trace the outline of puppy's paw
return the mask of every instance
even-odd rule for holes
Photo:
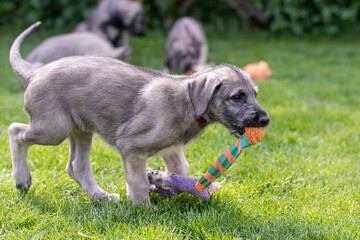
[[[30,174],[26,176],[17,177],[16,180],[16,188],[19,190],[26,192],[28,192],[29,189],[31,185],[32,179],[31,175]]]
[[[147,168],[146,171],[148,178],[150,184],[159,187],[163,187],[164,185],[164,179],[167,178],[167,174],[164,172],[158,170],[154,170],[150,168]]]
[[[115,193],[111,193],[113,194],[108,194],[108,196],[107,196],[110,201],[118,202],[120,198],[120,195]]]
[[[94,201],[99,201],[108,200],[116,202],[119,200],[119,194],[114,194],[116,193],[110,194],[105,191],[100,191],[102,192],[96,192],[93,196]]]

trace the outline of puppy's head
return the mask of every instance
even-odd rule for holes
[[[194,117],[197,118],[207,114],[210,118],[223,124],[236,136],[242,135],[245,131],[245,127],[265,127],[269,124],[270,120],[268,113],[259,105],[256,99],[258,88],[254,84],[249,74],[236,67],[229,65],[224,65],[205,72],[203,72],[196,76],[194,80],[189,82],[189,87],[188,85],[190,100],[194,109]]]
[[[191,68],[192,65],[196,64],[200,53],[199,51],[199,47],[193,42],[189,39],[182,39],[177,41],[172,44],[172,54],[171,52],[172,57],[171,57],[173,62],[174,60],[174,65],[178,67],[181,72],[184,73],[188,72]]]

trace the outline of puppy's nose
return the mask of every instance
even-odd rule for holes
[[[261,115],[260,117],[259,115],[258,121],[259,123],[262,127],[267,126],[270,121],[270,119],[268,115]]]

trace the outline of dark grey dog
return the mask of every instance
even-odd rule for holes
[[[26,88],[24,95],[24,105],[31,118],[30,124],[12,123],[9,128],[9,137],[13,168],[13,175],[16,180],[16,187],[27,191],[31,184],[31,175],[27,160],[27,150],[33,144],[50,145],[58,145],[68,137],[70,149],[67,171],[91,197],[97,200],[117,197],[108,193],[99,187],[92,174],[89,156],[93,132],[97,132],[105,141],[118,150],[122,157],[126,173],[127,191],[129,198],[136,203],[149,203],[149,183],[146,172],[146,158],[159,154],[164,159],[167,173],[188,174],[189,165],[184,156],[184,146],[192,140],[201,135],[205,128],[204,121],[208,123],[220,122],[236,135],[244,134],[244,127],[265,127],[269,122],[269,117],[256,100],[257,88],[247,73],[236,67],[229,65],[224,65],[189,76],[174,76],[155,71],[134,66],[121,61],[105,57],[84,56],[63,58],[38,68],[23,60],[19,52],[22,42],[40,23],[36,23],[26,30],[14,41],[10,51],[10,62],[13,69],[18,75]],[[205,118],[202,122],[198,121],[199,116]]]
[[[200,23],[194,19],[189,17],[183,17],[176,21],[174,25],[169,34],[166,46],[166,50],[167,54],[165,61],[165,65],[166,67],[165,72],[172,72],[178,68],[183,74],[189,71],[193,65],[205,64],[207,59],[208,46],[204,31]]]
[[[96,33],[112,42],[114,46],[118,47],[123,46],[127,48],[127,55],[131,54],[132,50],[129,44],[128,37],[129,34],[139,36],[143,36],[145,32],[145,12],[142,3],[136,0],[101,0],[92,14],[91,19],[87,23],[81,22],[76,26],[75,31],[82,31],[87,30]]]
[[[94,33],[88,32],[77,32],[55,36],[46,39],[42,42],[27,56],[26,60],[32,64],[41,65],[57,60],[64,57],[71,56],[83,56],[87,55],[104,56],[115,58],[120,58],[124,57],[124,47],[115,48],[106,40]]]

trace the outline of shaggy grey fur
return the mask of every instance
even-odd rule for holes
[[[190,70],[193,65],[205,64],[207,59],[208,46],[204,31],[200,23],[194,19],[189,17],[184,17],[177,20],[174,25],[169,34],[166,46],[166,50],[167,54],[165,61],[165,65],[166,67],[165,72],[172,72],[179,68],[182,73],[185,73]]]
[[[266,126],[269,121],[269,116],[256,101],[257,89],[248,74],[236,67],[229,65],[224,65],[190,76],[174,76],[155,71],[134,66],[124,62],[110,58],[89,56],[67,57],[37,68],[22,59],[19,53],[22,42],[39,24],[34,24],[15,40],[10,51],[10,61],[14,70],[22,80],[26,89],[24,95],[24,106],[31,119],[29,124],[12,123],[9,128],[10,148],[16,187],[27,191],[31,184],[31,176],[27,160],[27,150],[33,144],[50,145],[58,145],[68,137],[70,146],[69,160],[66,169],[70,176],[91,196],[96,200],[107,198],[116,198],[115,194],[109,194],[99,187],[92,174],[89,154],[93,132],[97,132],[106,142],[118,150],[122,157],[125,169],[128,197],[136,203],[149,203],[149,183],[146,171],[146,158],[156,155],[162,156],[165,162],[167,175],[173,172],[186,177],[190,166],[184,157],[184,146],[201,135],[205,128],[196,118],[202,115],[209,123],[220,122],[237,135],[243,133],[246,126]]]

